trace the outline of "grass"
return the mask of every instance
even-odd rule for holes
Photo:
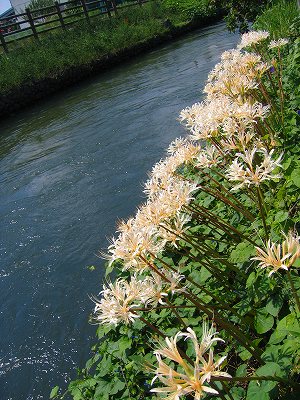
[[[273,5],[265,10],[256,20],[254,25],[254,29],[265,30],[271,32],[274,39],[276,39],[289,36],[291,33],[291,28],[293,24],[294,19],[299,15],[299,11],[296,0],[277,0]]]
[[[70,67],[77,67],[88,64],[104,56],[115,53],[123,49],[128,48],[152,38],[166,33],[168,29],[164,21],[168,19],[172,27],[187,23],[197,17],[204,21],[209,16],[216,15],[216,9],[210,7],[206,9],[208,0],[197,0],[194,12],[189,15],[182,13],[180,8],[176,13],[175,6],[170,8],[170,0],[166,6],[164,2],[154,0],[140,7],[133,7],[119,11],[118,15],[111,18],[101,16],[93,18],[90,25],[85,22],[78,23],[64,33],[59,29],[47,34],[42,35],[40,42],[36,42],[33,38],[19,42],[20,46],[11,50],[7,55],[3,54],[0,57],[0,92],[4,93],[25,83],[49,77],[57,77]]]

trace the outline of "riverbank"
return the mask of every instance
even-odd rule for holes
[[[68,40],[72,44],[73,37],[60,42],[61,51],[56,43],[52,45],[46,41],[40,45],[32,44],[7,56],[3,55],[0,61],[3,73],[0,84],[0,114],[2,118],[31,105],[39,100],[97,74],[123,62],[173,40],[191,31],[208,25],[221,19],[222,12],[211,9],[201,15],[192,16],[190,21],[185,14],[181,18],[172,11],[168,14],[162,13],[161,5],[155,4],[143,6],[143,10],[136,10],[118,17],[112,22],[107,20],[101,23],[102,34],[114,25],[111,33],[110,40],[96,37],[97,31],[91,32],[96,26],[84,28],[89,36],[93,33],[94,37],[93,49],[85,52],[82,48],[77,52],[72,49],[72,57],[68,52]],[[141,29],[141,25],[146,23],[145,17],[151,15],[152,20],[147,26],[147,30]],[[42,45],[47,49],[47,53],[41,54]],[[97,49],[97,38],[103,43]],[[75,37],[81,46],[85,35],[81,40]],[[51,59],[50,67],[45,64]],[[125,33],[131,38],[123,38]],[[144,19],[141,23],[141,11]],[[124,32],[124,23],[128,25]],[[146,11],[146,6],[152,9]]]

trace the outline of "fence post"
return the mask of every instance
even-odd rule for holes
[[[111,0],[111,1],[115,15],[118,15],[117,7],[115,1],[116,0]]]
[[[1,45],[2,45],[5,52],[6,53],[8,53],[8,48],[7,44],[5,40],[5,38],[0,31],[0,37]]]
[[[59,19],[61,25],[64,30],[66,29],[63,18],[59,3],[57,2],[59,1],[55,1],[54,5],[55,5]]]
[[[111,17],[110,6],[108,2],[108,0],[104,0],[105,2],[105,4],[108,16]]]
[[[89,16],[85,0],[81,0],[82,5],[83,9],[83,11],[88,22],[90,22],[89,17]]]
[[[35,39],[39,40],[38,35],[36,28],[34,24],[34,20],[33,20],[31,12],[29,8],[27,8],[25,9],[28,19],[28,20],[30,24],[30,26],[32,30],[33,35],[35,38]]]

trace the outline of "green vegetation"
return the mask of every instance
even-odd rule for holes
[[[293,23],[298,16],[299,16],[299,12],[296,1],[282,0],[278,0],[272,7],[268,7],[256,20],[254,26],[255,29],[266,30],[272,33],[273,38],[276,39],[289,36],[293,33]]]
[[[198,0],[197,4],[189,14],[181,15],[181,9],[177,12],[171,1],[167,0],[167,5],[162,1],[152,1],[145,4],[141,7],[137,6],[119,11],[118,15],[110,19],[106,16],[93,18],[90,25],[86,23],[77,24],[65,32],[58,29],[51,34],[44,34],[40,43],[31,38],[28,42],[20,41],[21,47],[0,56],[0,94],[26,83],[49,77],[57,77],[70,67],[80,67],[106,56],[167,33],[176,26],[189,23],[195,18],[205,23],[208,17],[214,17],[217,13],[215,8],[207,5],[207,0]]]
[[[214,0],[218,7],[223,7],[226,11],[226,15],[225,19],[229,30],[233,31],[237,29],[241,32],[246,32],[249,28],[249,22],[253,22],[258,15],[263,11],[266,6],[274,2],[274,0]]]
[[[296,17],[297,9],[297,0],[238,0],[240,1],[232,0],[214,0],[214,3],[217,7],[222,8],[226,11],[226,15],[225,19],[229,30],[233,31],[237,29],[241,32],[246,32],[249,28],[249,23],[257,21],[257,27],[271,31],[274,29],[279,34],[278,38],[284,36],[284,30],[292,20]],[[282,34],[279,33],[279,29],[282,25]],[[262,14],[262,16],[257,18],[256,17]],[[265,27],[261,26],[262,23]]]
[[[64,395],[56,386],[51,393],[51,398],[72,397],[77,400],[102,399],[141,400],[147,398],[186,399],[219,398],[223,400],[298,400],[300,391],[300,300],[300,238],[299,233],[300,211],[299,205],[300,167],[299,133],[300,115],[300,38],[273,42],[265,32],[251,33],[242,36],[241,47],[248,51],[224,52],[221,61],[210,75],[206,89],[207,99],[182,111],[180,117],[190,132],[189,139],[173,141],[168,150],[169,155],[153,168],[150,180],[144,185],[149,202],[140,208],[135,217],[119,224],[117,237],[104,257],[108,257],[107,275],[114,269],[118,277],[115,283],[105,284],[96,305],[93,320],[100,324],[97,330],[98,342],[93,348],[94,354]],[[293,32],[299,31],[299,23],[295,20]]]
[[[34,10],[50,6],[54,5],[55,1],[56,0],[31,0],[29,4],[28,3],[28,7],[30,10]]]

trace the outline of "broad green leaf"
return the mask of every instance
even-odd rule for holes
[[[300,187],[300,168],[296,168],[296,170],[295,168],[291,174],[291,178],[294,184],[298,187]]]
[[[251,272],[246,282],[246,286],[247,288],[251,287],[256,280],[257,278],[257,276],[255,272]]]
[[[239,353],[239,357],[244,361],[245,361],[251,358],[252,356],[252,354],[246,349],[245,349]]]
[[[275,215],[275,218],[274,218],[276,222],[282,222],[287,220],[288,219],[288,215],[289,215],[287,211],[280,210],[282,211],[278,211]]]
[[[277,363],[273,362],[269,362],[259,368],[255,371],[255,375],[262,376],[266,376],[281,377],[284,375],[281,368]],[[260,386],[262,391],[265,392],[270,392],[278,383],[279,382],[269,380],[265,380],[260,382]]]
[[[260,381],[259,383],[255,381],[251,381],[248,386],[246,400],[270,400],[269,394],[265,392],[262,392],[260,384]]]
[[[125,382],[121,381],[119,379],[115,381],[113,387],[110,392],[110,396],[111,395],[115,394],[123,390],[125,386]]]
[[[263,309],[261,309],[257,311],[254,321],[254,325],[256,330],[259,334],[262,334],[269,331],[273,326],[274,322],[274,317],[271,315],[266,311]]]
[[[271,297],[265,307],[266,311],[270,314],[275,317],[277,316],[281,308],[283,303],[283,298],[278,295]]]
[[[242,263],[250,260],[251,256],[253,256],[255,252],[255,250],[253,245],[247,242],[241,242],[243,243],[239,243],[236,247],[231,253],[229,260],[236,263]]]
[[[238,377],[243,377],[247,375],[247,364],[241,364],[237,369],[235,375]]]
[[[200,271],[200,278],[199,276],[200,282],[205,282],[210,276],[211,278],[211,273],[204,267],[202,267]]]
[[[56,386],[51,390],[50,395],[50,399],[51,399],[55,398],[58,393],[59,389],[59,386]]]
[[[231,394],[234,400],[241,400],[245,395],[245,389],[244,389],[240,387],[233,387],[230,391]],[[228,398],[229,400],[229,396],[225,396],[227,400]]]
[[[109,394],[113,388],[114,384],[113,380],[108,378],[107,380],[103,379],[98,379],[98,384],[95,393],[94,399],[100,400],[107,399]]]

